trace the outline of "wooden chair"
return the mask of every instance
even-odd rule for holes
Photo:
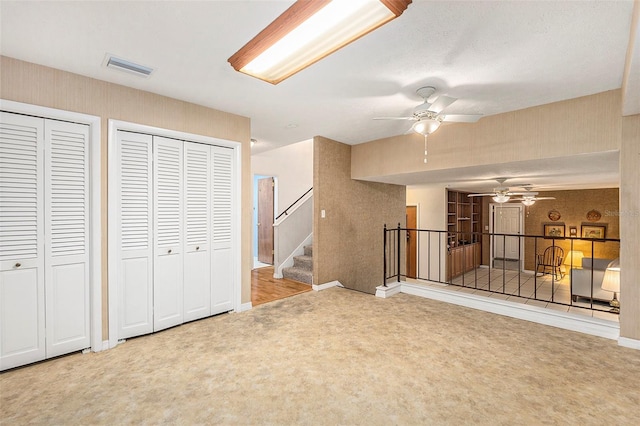
[[[542,254],[536,254],[536,273],[549,273],[554,275],[557,280],[559,274],[561,279],[565,276],[561,268],[564,257],[564,251],[561,247],[555,246],[548,246]]]

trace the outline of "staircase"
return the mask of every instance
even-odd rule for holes
[[[309,284],[312,284],[313,270],[313,251],[312,246],[304,246],[304,255],[298,256],[294,256],[294,266],[283,268],[282,273],[283,277],[293,280]]]

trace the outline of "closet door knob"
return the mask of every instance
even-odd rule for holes
[[[17,268],[21,267],[21,262],[20,264],[19,262],[15,264],[16,269]]]
[[[169,249],[168,252],[168,254],[171,254],[172,253],[172,249]]]
[[[198,246],[197,245],[196,250],[199,250],[200,247]]]

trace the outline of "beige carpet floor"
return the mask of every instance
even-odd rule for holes
[[[164,424],[381,425],[488,424],[637,425],[640,418],[640,351],[620,347],[613,341],[402,294],[386,299],[335,288],[320,292],[310,292],[268,304],[240,314],[226,314],[134,339],[102,353],[74,354],[0,374],[0,419],[1,424]]]

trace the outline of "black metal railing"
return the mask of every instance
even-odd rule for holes
[[[600,239],[569,237],[548,237],[537,235],[527,235],[480,232],[459,232],[405,228],[399,224],[394,228],[384,227],[383,286],[390,282],[411,279],[470,288],[476,290],[564,305],[604,311],[609,311],[610,307],[606,301],[594,296],[594,280],[599,288],[607,261],[620,257],[620,239]],[[548,246],[552,253],[562,253],[562,262],[546,268],[538,263],[538,258]],[[412,238],[416,239],[415,243],[416,271],[407,271],[406,252]],[[589,291],[580,293],[574,288],[574,275],[589,275]],[[501,249],[502,258],[490,266],[490,250]],[[509,258],[505,256],[508,246],[517,245],[517,255]],[[575,259],[569,252],[579,252],[583,254],[583,262],[589,266],[582,268],[583,263]],[[577,270],[588,271],[578,274]]]
[[[284,216],[288,215],[289,210],[291,209],[301,200],[314,189],[312,187],[290,205],[281,213],[275,218],[274,222],[284,215]]]

